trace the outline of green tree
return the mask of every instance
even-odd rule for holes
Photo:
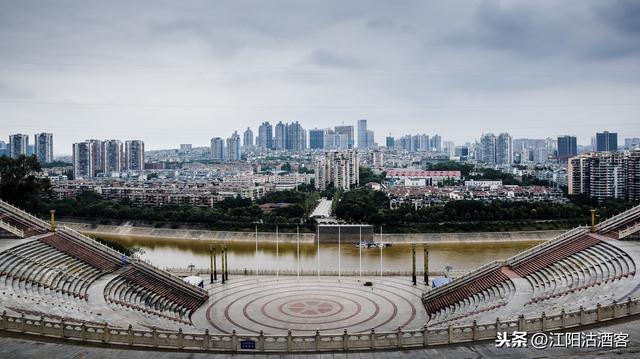
[[[41,166],[35,156],[26,156],[22,155],[17,158],[11,158],[4,156],[0,157],[0,198],[14,205],[27,210],[32,210],[36,209],[41,195],[50,192],[50,184],[48,179],[36,177],[36,174],[41,171]]]

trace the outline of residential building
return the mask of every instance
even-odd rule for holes
[[[301,126],[298,121],[288,124],[286,124],[285,129],[284,148],[288,150],[295,151],[303,151],[306,147],[306,133],[302,126]]]
[[[78,179],[81,178],[91,178],[95,176],[95,165],[93,153],[94,147],[89,141],[83,141],[85,142],[74,143],[72,146],[72,158],[73,164],[74,178]]]
[[[357,139],[358,143],[357,144],[358,148],[368,148],[367,129],[367,120],[365,119],[360,119],[357,123],[357,128],[358,132],[357,135]]]
[[[511,165],[513,162],[513,147],[512,138],[509,134],[505,132],[498,135],[496,140],[495,157],[495,164]]]
[[[569,159],[567,171],[568,175],[568,194],[585,194],[601,201],[607,198],[619,198],[631,201],[640,201],[640,149],[628,152],[622,152],[612,151],[585,153]]]
[[[480,141],[480,154],[479,158],[480,162],[487,164],[492,165],[496,164],[496,139],[495,134],[489,133],[487,134],[483,134]]]
[[[53,162],[53,135],[50,133],[39,133],[34,135],[35,153],[40,163],[49,163]]]
[[[281,121],[276,124],[275,128],[274,141],[274,147],[272,147],[276,150],[284,150],[285,148],[286,128],[285,123],[284,125]]]
[[[601,133],[596,133],[596,151],[617,151],[618,147],[617,142],[617,133],[612,133],[605,131]]]
[[[140,140],[126,140],[125,143],[125,169],[128,171],[137,171],[144,170],[144,142]]]
[[[263,122],[259,127],[258,132],[258,136],[256,145],[262,149],[273,149],[273,129],[272,125],[268,122]]]
[[[386,139],[385,144],[386,142],[386,147],[389,149],[394,149],[395,147],[395,138],[391,136],[387,136]]]
[[[325,130],[315,128],[317,129],[313,129],[309,130],[309,148],[312,149],[323,149],[325,144]]]
[[[557,158],[559,162],[566,163],[568,159],[577,155],[577,138],[574,136],[565,135],[563,136],[558,136],[557,141]]]
[[[434,151],[440,153],[442,152],[442,140],[441,136],[437,135],[432,136],[430,140],[429,141],[429,146],[431,151]]]
[[[91,147],[91,159],[92,165],[91,167],[93,171],[92,177],[98,174],[103,172],[103,168],[100,166],[103,162],[102,157],[103,153],[102,151],[103,141],[98,139],[88,139],[84,142],[88,142]]]
[[[366,148],[374,148],[375,146],[375,138],[374,131],[370,130],[367,130],[366,135],[367,144]]]
[[[22,155],[27,155],[28,153],[29,139],[29,135],[19,134],[14,134],[9,137],[9,157],[16,158]]]
[[[123,171],[125,166],[125,160],[123,143],[119,140],[112,139],[102,142],[102,149],[101,149],[103,153],[101,157],[103,162],[100,167],[101,167],[102,172],[106,174],[119,173]]]
[[[331,183],[337,189],[348,190],[359,184],[359,158],[356,150],[346,150],[344,151],[329,151],[322,155],[316,158],[315,165],[315,185],[318,190],[325,190]]]
[[[632,149],[639,148],[640,146],[640,138],[625,138],[624,143],[625,149],[631,150]]]
[[[254,136],[253,131],[249,128],[251,127],[247,127],[243,134],[243,145],[246,149],[247,148],[253,147],[254,143]]]
[[[241,160],[241,150],[240,137],[236,130],[226,141],[226,154],[225,158],[230,161],[237,161]]]
[[[354,126],[348,126],[342,125],[344,126],[335,126],[334,130],[336,135],[336,144],[337,148],[342,149],[352,149],[354,146]]]
[[[215,137],[211,139],[211,155],[213,160],[216,161],[224,161],[225,157],[225,151],[224,140],[219,137]]]

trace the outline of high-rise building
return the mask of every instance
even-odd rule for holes
[[[249,128],[251,127],[247,127],[243,134],[243,145],[245,148],[252,147],[254,144],[254,138],[253,131]]]
[[[84,142],[88,142],[91,147],[91,163],[92,161],[91,167],[93,171],[92,177],[98,174],[103,172],[103,168],[101,166],[103,162],[102,156],[103,154],[102,149],[103,141],[96,139],[89,139]]]
[[[640,147],[640,138],[625,138],[624,143],[625,145],[625,149],[630,149],[628,150],[634,149]]]
[[[285,149],[295,151],[303,151],[306,147],[306,133],[302,126],[296,121],[285,126],[285,136],[284,141]]]
[[[367,130],[366,134],[367,146],[365,147],[370,148],[374,148],[375,146],[375,138],[374,131],[370,130]]]
[[[577,155],[577,138],[574,136],[564,135],[566,136],[558,136],[557,141],[557,157],[559,162],[564,162],[566,163],[569,158]]]
[[[211,139],[211,147],[212,159],[215,161],[224,161],[225,157],[225,151],[224,140],[219,137],[215,137]]]
[[[480,141],[480,149],[481,155],[479,159],[483,163],[492,165],[496,163],[496,137],[492,132],[487,134],[483,134]]]
[[[636,202],[640,201],[640,149],[636,148],[625,155],[625,164],[624,168],[626,173],[626,187],[625,192],[627,201],[631,201]]]
[[[388,149],[392,149],[395,148],[395,138],[391,136],[387,136],[386,139],[386,146]]]
[[[123,171],[125,164],[125,160],[123,143],[119,140],[111,139],[113,140],[107,140],[102,142],[102,158],[101,171],[106,174],[119,173]]]
[[[3,156],[7,156],[8,154],[7,146],[5,141],[0,140],[0,157]]]
[[[258,132],[258,136],[256,145],[262,149],[273,149],[273,129],[272,125],[268,122],[263,122],[259,127]]]
[[[640,201],[640,150],[634,150],[627,152],[610,151],[586,153],[569,159],[568,166],[568,194],[585,194],[601,201],[607,198],[620,198],[629,201]]]
[[[368,142],[367,135],[367,120],[365,119],[360,119],[357,123],[357,131],[358,129],[357,138],[358,143],[357,144],[358,148],[368,148],[369,140]]]
[[[444,141],[443,146],[443,153],[448,156],[447,157],[451,158],[456,156],[455,153],[455,143],[451,141]]]
[[[286,132],[286,126],[281,121],[276,124],[275,128],[274,141],[274,147],[272,147],[276,150],[284,150],[285,148]]]
[[[180,152],[185,153],[187,153],[191,151],[193,147],[192,148],[192,144],[180,144]]]
[[[323,129],[316,129],[318,128],[309,130],[309,148],[312,149],[323,149],[325,144],[325,130]]]
[[[50,133],[39,133],[34,135],[35,151],[36,156],[41,163],[49,163],[53,162],[53,135]]]
[[[93,147],[91,143],[87,141],[83,142],[75,143],[72,146],[72,157],[74,174],[74,178],[90,178],[94,177],[95,173],[95,164],[93,160],[94,157],[92,153]]]
[[[509,165],[513,163],[513,147],[512,138],[509,134],[505,132],[498,135],[496,140],[496,144],[495,155],[496,155],[495,162],[497,164]]]
[[[336,135],[336,147],[340,149],[350,149],[354,147],[354,126],[348,126],[342,125],[344,126],[335,126],[334,130]]]
[[[28,135],[20,134],[14,134],[9,137],[9,157],[16,158],[22,155],[27,155],[28,153],[29,139]]]
[[[315,185],[318,190],[325,190],[331,183],[337,189],[348,190],[359,184],[359,158],[356,150],[347,150],[345,151],[329,151],[322,155],[316,158],[315,165]]]
[[[617,133],[611,133],[607,131],[602,132],[604,133],[596,133],[596,151],[617,151]]]
[[[568,160],[568,194],[584,194],[596,198],[601,201],[607,198],[626,198],[626,182],[627,178],[626,167],[627,155],[620,152],[611,152],[607,151],[582,154]]]
[[[237,161],[241,160],[241,150],[240,137],[236,130],[226,141],[226,159],[230,161]]]
[[[440,153],[442,152],[442,140],[441,136],[437,135],[432,136],[430,140],[429,139],[430,145],[430,150]]]
[[[125,169],[129,171],[137,171],[144,170],[144,142],[140,140],[126,140],[125,143]]]
[[[334,130],[329,128],[328,128],[324,130],[324,143],[323,148],[326,149],[333,149],[337,148],[337,138]]]

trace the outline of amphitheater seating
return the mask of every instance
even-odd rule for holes
[[[90,246],[82,245],[66,236],[64,234],[60,235],[52,235],[39,240],[65,253],[97,268],[105,272],[112,272],[118,269],[122,264],[113,257],[105,254]]]
[[[105,289],[105,297],[109,302],[121,305],[173,320],[189,323],[185,318],[189,318],[192,313],[205,302],[206,297],[196,296],[189,292],[178,286],[171,285],[171,282],[164,281],[137,268],[130,268],[107,285]]]
[[[0,253],[0,278],[4,277],[3,284],[7,287],[12,287],[18,292],[46,297],[65,296],[87,300],[87,290],[91,283],[104,274],[100,269],[47,245],[44,241],[31,241]]]

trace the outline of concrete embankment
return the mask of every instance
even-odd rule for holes
[[[68,226],[85,234],[124,237],[140,237],[164,239],[176,239],[210,241],[255,241],[255,232],[216,231],[185,229],[175,229],[146,227],[127,225],[97,225],[81,223],[60,222],[60,224]],[[540,231],[493,232],[459,233],[418,233],[396,234],[382,234],[383,242],[400,243],[423,243],[490,242],[547,241],[565,231],[561,230],[542,230]],[[277,238],[275,232],[258,232],[258,239],[262,242],[276,242],[276,237],[279,241],[288,242],[296,242],[296,233],[279,233]],[[300,233],[300,241],[304,243],[314,243],[316,234],[309,233]],[[346,242],[357,242],[357,238],[342,238]],[[374,234],[374,241],[380,241],[380,234]]]

